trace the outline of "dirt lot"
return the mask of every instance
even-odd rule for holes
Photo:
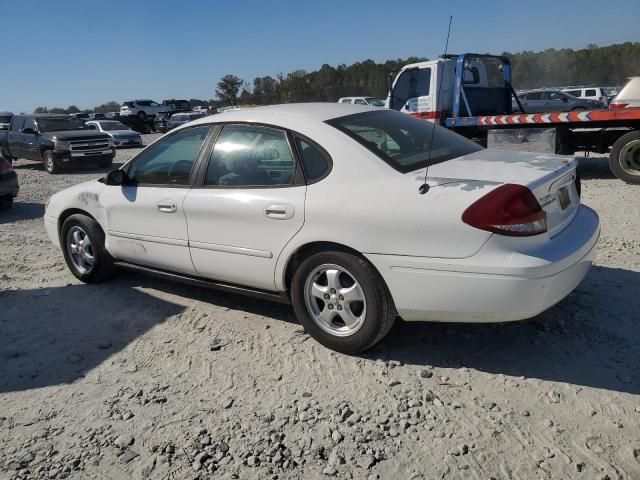
[[[102,175],[100,170],[49,176],[36,164],[16,162],[22,191],[12,211],[0,215],[0,479],[27,478],[137,478],[354,479],[639,479],[640,467],[640,188],[626,185],[611,176],[605,162],[595,159],[582,162],[583,201],[599,212],[603,226],[596,264],[582,285],[563,302],[531,321],[504,325],[459,325],[397,322],[389,337],[364,356],[347,357],[327,350],[308,338],[286,306],[125,273],[104,285],[82,285],[66,270],[61,253],[49,244],[41,218],[46,198],[61,188]],[[131,157],[136,150],[119,151],[117,163]]]

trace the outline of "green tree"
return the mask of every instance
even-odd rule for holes
[[[80,110],[77,106],[73,105],[70,105],[66,110],[66,112],[70,114],[73,113],[79,113],[80,111]]]
[[[232,74],[227,74],[217,83],[217,88],[215,92],[220,101],[234,106],[237,103],[238,93],[244,84],[243,80]]]
[[[47,107],[39,106],[32,112],[35,114],[46,113],[48,112]]]
[[[106,103],[98,106],[94,108],[94,112],[97,113],[118,112],[119,112],[120,108],[120,104],[118,102],[114,101],[110,101]]]

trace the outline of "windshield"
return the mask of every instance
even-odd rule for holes
[[[366,98],[366,102],[367,101],[369,105],[376,106],[383,106],[385,105],[385,101],[383,100],[382,99],[369,97],[370,98]]]
[[[100,125],[104,131],[126,130],[130,129],[125,125],[120,122],[116,121],[102,121],[104,122],[100,122]]]
[[[87,128],[83,120],[75,118],[38,118],[37,121],[40,132],[68,131],[71,130],[83,130]]]
[[[404,173],[472,153],[483,149],[478,144],[431,122],[414,118],[406,114],[395,111],[378,111],[355,114],[330,120],[327,123],[342,131],[363,145],[395,169]]]
[[[0,123],[10,123],[12,116],[0,116]]]

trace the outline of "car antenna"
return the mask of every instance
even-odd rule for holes
[[[436,127],[436,123],[437,117],[435,117],[429,145],[429,150],[425,173],[424,183],[419,188],[419,194],[425,194],[429,191],[430,187],[427,182],[429,165],[432,154],[432,150]],[[440,93],[444,77],[444,66],[438,84],[435,113],[438,115],[438,105],[440,102]],[[444,54],[441,58],[446,58],[448,50],[448,46],[452,22],[453,16],[450,16]],[[435,79],[438,80],[438,74]]]

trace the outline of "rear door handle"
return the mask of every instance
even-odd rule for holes
[[[160,212],[165,213],[174,213],[177,211],[177,207],[176,203],[170,200],[162,200],[164,201],[160,201],[157,205],[157,208]]]
[[[265,216],[274,219],[283,220],[287,220],[292,218],[295,211],[293,205],[283,204],[272,204],[265,207],[264,212]]]

